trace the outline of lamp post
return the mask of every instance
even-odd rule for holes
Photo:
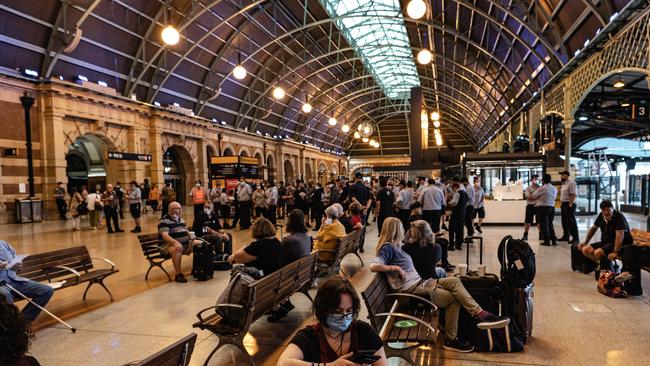
[[[33,200],[35,197],[33,163],[32,139],[31,134],[31,129],[30,108],[33,106],[35,99],[26,92],[20,97],[21,103],[24,109],[25,119],[25,136],[27,153],[28,171],[29,197],[29,202],[30,222],[34,222],[34,213]],[[17,204],[17,210],[21,210],[20,206]]]

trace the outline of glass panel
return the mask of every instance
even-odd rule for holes
[[[395,99],[407,99],[410,95],[411,88],[420,86],[419,78],[413,57],[407,32],[401,11],[399,0],[320,0],[331,18],[335,18],[335,23],[351,46],[355,48],[357,54],[363,61],[366,68],[380,86],[388,98]]]

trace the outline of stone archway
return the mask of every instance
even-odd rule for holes
[[[266,158],[266,164],[268,175],[268,180],[274,180],[276,179],[276,175],[275,160],[273,155],[272,154],[268,154]]]
[[[293,165],[290,159],[288,159],[284,161],[284,171],[285,177],[284,175],[285,184],[288,184],[294,181],[296,177],[295,176]]]
[[[264,173],[265,167],[264,163],[264,159],[261,152],[256,152],[254,156],[255,159],[256,157],[258,164],[258,173],[260,178],[263,179],[267,179],[267,178]]]
[[[223,152],[223,156],[233,156],[235,155],[233,150],[229,147],[226,147]]]
[[[195,175],[195,166],[190,152],[184,146],[175,144],[166,149],[163,155],[163,175],[165,183],[170,183],[176,192],[176,200],[182,204],[184,204],[194,181],[196,180]]]
[[[135,178],[125,176],[123,172],[127,171],[125,161],[109,159],[108,152],[117,150],[114,144],[105,136],[93,133],[87,133],[79,136],[70,144],[66,146],[66,158],[67,164],[66,173],[68,180],[68,189],[74,187],[79,191],[83,185],[90,190],[95,188],[103,191],[108,183],[114,184],[118,181],[122,182]]]
[[[304,177],[305,181],[307,181],[314,178],[313,176],[313,172],[311,163],[306,160],[308,159],[305,159],[304,168],[304,173],[305,171]]]
[[[242,157],[250,157],[250,151],[245,147],[241,147],[238,155]]]
[[[329,180],[329,173],[326,165],[322,162],[318,165],[318,170],[317,175],[318,181],[322,186],[326,185],[328,180]]]

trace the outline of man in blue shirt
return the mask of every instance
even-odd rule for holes
[[[11,268],[7,268],[10,262],[16,257],[16,253],[13,247],[5,241],[0,240],[0,283],[5,282],[24,295],[32,299],[32,301],[42,307],[44,307],[52,296],[53,292],[52,287],[27,279],[18,276],[15,271],[22,269],[22,263],[17,263]],[[31,323],[37,318],[41,311],[39,308],[29,303],[23,310],[24,319],[27,323]],[[4,297],[8,303],[12,304],[16,296],[21,296],[5,286],[0,284],[0,297]]]

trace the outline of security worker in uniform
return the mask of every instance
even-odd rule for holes
[[[575,244],[579,243],[579,235],[575,213],[576,213],[577,185],[575,181],[570,178],[570,173],[567,171],[560,172],[562,184],[560,191],[561,209],[561,218],[563,233],[562,237],[557,240],[560,241],[566,241],[570,244]]]

